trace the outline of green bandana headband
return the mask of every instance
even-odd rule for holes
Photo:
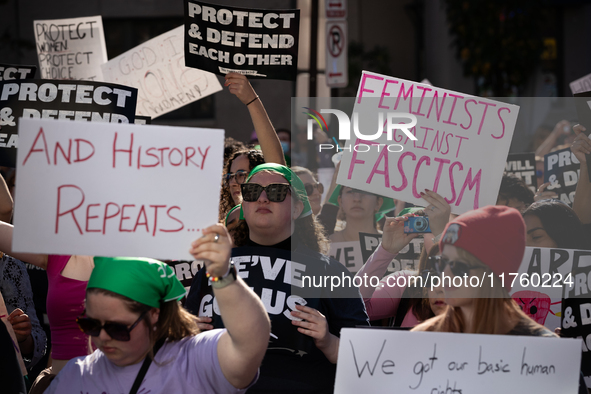
[[[376,221],[380,220],[389,212],[391,211],[396,207],[392,198],[382,196],[378,196],[383,199],[383,203],[377,213],[376,211],[375,217]],[[339,206],[338,201],[338,197],[341,191],[342,185],[336,185],[335,189],[330,198],[328,202],[336,206]]]
[[[86,289],[98,288],[114,292],[146,305],[156,308],[161,308],[161,303],[180,299],[186,294],[186,290],[176,276],[171,267],[164,263],[153,259],[143,258],[119,258],[94,257],[95,265]]]
[[[227,213],[224,223],[224,225],[227,226],[228,222],[228,220],[231,214],[238,209],[239,209],[241,208],[241,204],[239,204],[235,206]]]
[[[312,210],[306,193],[304,184],[298,176],[287,167],[276,163],[267,163],[256,166],[250,173],[246,181],[244,182],[249,182],[253,175],[264,170],[277,172],[281,174],[288,182],[292,187],[297,195],[298,199],[304,204],[304,208],[298,219],[306,217],[312,214]],[[243,211],[241,207],[240,216],[240,220],[244,219]]]

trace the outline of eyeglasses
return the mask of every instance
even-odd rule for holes
[[[441,256],[433,256],[428,259],[433,262],[439,274],[443,273],[446,267],[449,265],[451,271],[454,276],[461,276],[468,275],[471,269],[482,268],[479,266],[471,266],[466,263],[458,261],[453,261]]]
[[[107,322],[103,326],[99,320],[86,317],[82,317],[85,313],[85,312],[76,319],[76,321],[81,331],[88,335],[96,337],[100,335],[101,330],[104,329],[105,331],[112,339],[120,341],[130,341],[130,333],[140,322],[145,316],[149,310],[145,310],[139,317],[129,328],[124,324],[121,323]]]
[[[229,184],[232,178],[234,178],[236,182],[236,183],[240,185],[244,183],[249,173],[243,170],[239,170],[235,173],[228,173],[224,175],[224,180],[225,184]]]
[[[258,200],[264,190],[268,199],[272,202],[283,202],[290,191],[290,184],[282,184],[276,183],[270,184],[264,187],[258,184],[254,183],[245,183],[241,185],[242,197],[244,201],[249,202],[254,202]]]
[[[318,191],[321,195],[324,191],[324,187],[322,183],[316,182],[318,183],[312,184],[305,184],[305,189],[308,196],[311,196],[314,192],[315,189],[318,189]]]

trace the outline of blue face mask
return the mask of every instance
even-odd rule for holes
[[[289,142],[281,141],[281,146],[284,153],[289,153],[290,149],[290,144]]]

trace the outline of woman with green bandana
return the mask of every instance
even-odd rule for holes
[[[269,163],[255,167],[242,187],[242,199],[241,214],[248,236],[233,249],[232,258],[237,267],[238,273],[261,299],[271,319],[272,331],[266,355],[262,364],[259,381],[250,389],[248,393],[333,393],[340,332],[341,328],[368,324],[367,316],[357,288],[334,289],[319,287],[311,289],[304,284],[302,278],[307,275],[332,275],[340,277],[350,275],[342,265],[322,254],[326,249],[326,241],[312,212],[303,182],[288,167]],[[197,276],[194,281],[186,303],[187,308],[200,317],[203,327],[219,327],[223,324],[216,310],[216,298]]]
[[[232,393],[243,392],[256,380],[258,368],[266,350],[270,329],[269,320],[261,302],[238,276],[230,260],[231,241],[224,227],[216,224],[203,231],[204,236],[193,243],[190,251],[196,259],[205,260],[206,268],[226,329],[200,333],[192,316],[180,306],[178,300],[185,295],[185,290],[170,267],[157,260],[137,258],[94,258],[95,266],[89,281],[86,293],[86,310],[77,320],[80,329],[91,337],[97,350],[88,356],[71,360],[53,381],[46,393],[85,393],[90,394],[113,393]]]

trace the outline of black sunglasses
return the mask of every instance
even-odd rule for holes
[[[225,184],[229,184],[232,178],[235,178],[236,183],[240,185],[244,183],[249,173],[247,171],[243,170],[239,170],[235,173],[228,173],[224,175],[224,180]]]
[[[305,184],[305,189],[308,196],[311,196],[314,192],[315,189],[318,189],[318,191],[321,195],[324,191],[324,187],[322,183],[316,182],[318,183],[313,184],[307,183],[309,184]]]
[[[269,201],[274,202],[283,202],[287,196],[287,193],[290,192],[290,184],[285,184],[273,183],[268,185],[264,187],[259,184],[253,183],[245,183],[241,185],[242,197],[244,201],[249,202],[254,202],[258,200],[264,190]]]
[[[466,263],[458,261],[453,261],[441,256],[433,256],[428,259],[433,262],[439,274],[443,273],[446,267],[449,265],[451,271],[454,276],[460,276],[469,275],[470,269],[482,268],[479,266],[471,266]]]
[[[130,333],[140,322],[146,315],[149,310],[145,310],[139,317],[129,328],[124,324],[121,323],[107,322],[103,326],[99,320],[87,317],[82,317],[85,313],[85,312],[76,319],[76,321],[81,331],[88,335],[96,337],[100,335],[101,330],[104,329],[105,331],[112,339],[120,341],[130,341]]]

